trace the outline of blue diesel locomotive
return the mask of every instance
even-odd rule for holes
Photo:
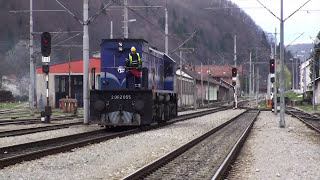
[[[177,116],[177,95],[174,88],[175,65],[175,61],[165,54],[151,47],[146,40],[138,39],[104,39],[101,44],[101,68],[99,82],[99,88],[90,90],[90,123],[98,123],[107,127],[124,126],[139,126],[148,125],[154,122],[161,122],[166,121]],[[131,68],[126,66],[126,60],[130,52],[132,46],[136,47],[136,52],[139,53],[142,61],[142,67],[138,69],[141,73],[140,79],[141,87],[135,88],[135,78],[129,75]]]

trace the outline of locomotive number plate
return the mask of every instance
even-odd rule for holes
[[[131,100],[131,95],[112,95],[111,98],[111,100]]]

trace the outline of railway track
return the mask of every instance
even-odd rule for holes
[[[82,122],[79,121],[79,122],[66,123],[62,124],[49,125],[49,126],[36,127],[21,129],[8,130],[4,131],[0,131],[0,138],[5,137],[17,136],[21,135],[30,134],[34,133],[47,131],[61,129],[68,128],[71,126],[80,125],[84,123]]]
[[[61,137],[45,140],[5,147],[0,148],[0,168],[7,166],[12,165],[16,163],[28,160],[36,159],[47,155],[54,154],[67,151],[78,147],[82,147],[91,144],[100,142],[118,137],[121,137],[136,133],[142,132],[142,129],[137,128],[137,129],[128,130],[123,132],[106,132],[106,130],[100,130],[83,133]],[[158,125],[152,125],[147,129],[153,129],[178,122],[202,116],[216,112],[226,110],[230,107],[219,107],[221,108],[210,109],[210,110],[193,113],[182,115],[168,122]]]
[[[207,133],[195,139],[175,150],[149,164],[143,167],[135,172],[124,178],[125,180],[140,179],[218,179],[222,177],[231,162],[241,147],[253,124],[260,111],[258,110],[247,110],[229,121],[213,129]]]
[[[40,120],[40,118],[25,118],[23,119],[0,119],[0,126],[11,125],[21,125],[32,124],[43,123]],[[82,116],[57,116],[59,117],[55,117],[51,118],[51,121],[68,120],[71,120],[77,118],[82,118]]]
[[[291,107],[286,107],[286,113],[291,115],[297,118],[304,123],[310,128],[320,133],[320,118],[316,116],[310,114],[298,109]]]

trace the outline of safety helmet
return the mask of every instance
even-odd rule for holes
[[[136,51],[136,49],[133,45],[131,48],[131,51]]]

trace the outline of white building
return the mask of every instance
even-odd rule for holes
[[[311,90],[312,86],[311,82],[310,73],[311,73],[310,68],[312,60],[312,58],[310,58],[300,64],[300,92],[302,93],[306,91]]]

